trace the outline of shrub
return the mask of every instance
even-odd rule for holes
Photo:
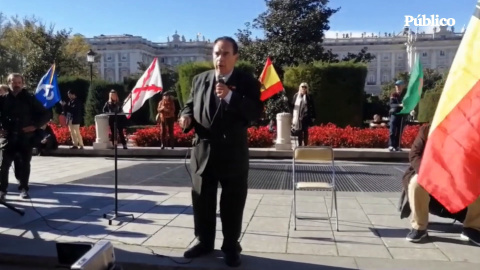
[[[62,127],[55,125],[50,125],[57,139],[59,145],[72,145],[72,142],[70,133],[68,127]],[[87,146],[92,146],[96,139],[96,134],[95,125],[90,125],[92,126],[80,127],[80,133],[82,137],[84,145]]]
[[[290,103],[295,102],[291,99],[298,90],[298,87],[301,82],[307,82],[314,102],[316,114],[316,124],[321,124],[334,123],[339,126],[362,126],[364,95],[365,81],[367,73],[367,66],[363,63],[342,62],[340,63],[317,63],[286,68],[283,82],[288,94],[290,98]]]
[[[423,98],[419,101],[418,120],[420,122],[430,122],[432,121],[441,96],[441,91],[429,91],[424,94]]]
[[[388,128],[363,129],[352,127],[340,128],[333,124],[330,123],[326,125],[316,126],[309,129],[309,145],[320,146],[322,145],[327,146],[331,146],[335,148],[388,148],[388,142],[389,132]],[[407,126],[404,130],[401,142],[401,147],[406,148],[410,148],[419,130],[420,126],[416,125],[417,126]]]
[[[178,83],[176,88],[177,92],[177,97],[182,107],[183,107],[186,102],[189,98],[192,85],[192,81],[193,77],[203,72],[210,70],[214,68],[213,63],[209,61],[205,61],[203,62],[189,62],[178,66]],[[250,63],[246,61],[241,61],[236,62],[236,68],[243,71],[247,73],[253,74],[254,70],[254,66]]]

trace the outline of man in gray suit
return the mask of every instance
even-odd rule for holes
[[[241,233],[243,213],[248,189],[249,153],[247,137],[247,129],[250,122],[257,120],[261,116],[263,105],[260,99],[260,82],[252,76],[234,68],[235,64],[238,59],[238,45],[231,37],[221,37],[214,41],[213,56],[215,69],[199,74],[193,78],[191,93],[181,113],[180,125],[187,133],[190,129],[195,128],[195,134],[191,156],[191,170],[193,183],[192,198],[194,217],[195,235],[200,242],[185,252],[184,257],[189,258],[198,257],[209,253],[214,250],[216,219],[216,205],[218,182],[222,187],[222,192],[220,200],[220,214],[224,239],[221,250],[225,253],[226,264],[230,266],[237,266],[241,264],[240,256],[241,248],[238,242]]]

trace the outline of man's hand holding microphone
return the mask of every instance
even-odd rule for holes
[[[223,77],[219,77],[215,89],[216,96],[223,100],[229,93],[231,91],[227,85],[226,86],[225,81]],[[185,115],[180,117],[179,122],[180,127],[184,130],[190,126],[192,122],[192,118],[189,116],[185,116]]]
[[[192,121],[191,117],[189,116],[185,116],[185,115],[180,117],[179,122],[180,127],[184,130],[189,127]]]

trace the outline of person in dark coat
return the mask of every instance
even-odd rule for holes
[[[403,115],[397,115],[403,108],[403,100],[405,85],[404,81],[398,79],[395,83],[395,91],[391,94],[389,104],[390,108],[389,113],[390,117],[389,130],[389,136],[388,147],[389,151],[401,151],[401,138],[405,123],[406,117]]]
[[[417,178],[420,168],[423,154],[426,146],[430,124],[421,127],[416,138],[413,143],[409,154],[410,166],[405,172],[402,179],[403,189],[400,199],[400,205],[399,210],[401,219],[411,216],[412,229],[407,236],[407,240],[413,242],[418,242],[428,236],[427,230],[428,222],[428,213],[445,218],[451,218],[460,222],[464,223],[464,230],[462,234],[462,238],[468,237],[472,242],[480,244],[480,228],[469,228],[470,224],[480,224],[480,198],[469,207],[457,213],[451,213],[422,187],[418,183]]]
[[[191,155],[192,193],[195,235],[199,242],[184,253],[184,257],[191,258],[206,255],[214,250],[217,216],[216,211],[218,182],[222,187],[222,193],[220,199],[220,216],[222,223],[223,241],[222,250],[225,255],[225,261],[228,266],[237,266],[241,265],[240,254],[242,249],[238,241],[241,235],[243,213],[248,192],[249,152],[247,130],[251,122],[260,119],[263,107],[260,98],[260,82],[250,74],[234,68],[238,57],[238,46],[235,40],[229,37],[221,37],[214,41],[213,56],[215,69],[201,73],[193,78],[191,94],[181,113],[180,125],[187,134],[193,127],[195,133]]]
[[[116,112],[118,113],[122,113],[122,104],[119,99],[117,92],[113,88],[109,94],[109,99],[105,104],[103,108],[103,112],[112,114]],[[117,133],[121,143],[123,145],[123,149],[128,149],[124,133],[124,129],[125,115],[117,115]],[[111,141],[114,148],[117,144],[117,138],[114,138],[115,130],[115,115],[109,115],[110,138]]]
[[[50,150],[54,150],[58,149],[58,142],[56,137],[51,127],[47,124],[42,127],[36,131],[36,145],[37,153],[39,156],[44,155]]]
[[[83,106],[82,101],[78,100],[75,92],[71,90],[68,91],[68,96],[70,100],[67,102],[62,101],[60,102],[63,107],[63,115],[65,115],[68,128],[70,132],[73,146],[72,145],[71,149],[83,149],[84,145],[82,136],[80,132],[80,126],[83,116],[82,110]]]
[[[290,106],[293,108],[292,123],[292,134],[298,137],[298,146],[304,146],[308,145],[309,134],[308,130],[315,120],[315,108],[313,99],[309,93],[309,88],[307,82],[302,82],[299,87],[298,91],[293,97],[293,102]]]

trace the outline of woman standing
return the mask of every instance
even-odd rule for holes
[[[122,107],[120,102],[116,91],[112,89],[109,94],[109,100],[105,104],[103,110],[104,113],[122,113]],[[128,149],[127,148],[125,137],[123,132],[124,126],[124,120],[123,122],[124,116],[122,115],[117,115],[117,131],[124,149]],[[109,125],[111,133],[111,140],[114,147],[116,146],[117,138],[114,138],[115,130],[115,116],[110,114],[109,119]]]
[[[312,125],[315,120],[315,109],[313,100],[311,96],[308,92],[308,85],[306,82],[302,82],[299,87],[298,91],[293,97],[293,102],[292,130],[294,135],[298,136],[298,140],[299,146],[304,146],[308,145],[308,128]]]
[[[168,143],[173,150],[174,148],[174,132],[173,127],[174,129],[176,107],[173,99],[171,95],[167,93],[165,93],[162,98],[158,105],[157,110],[159,116],[157,120],[160,124],[161,140],[162,145],[160,149],[164,149]],[[168,133],[168,140],[167,137],[167,131]]]

